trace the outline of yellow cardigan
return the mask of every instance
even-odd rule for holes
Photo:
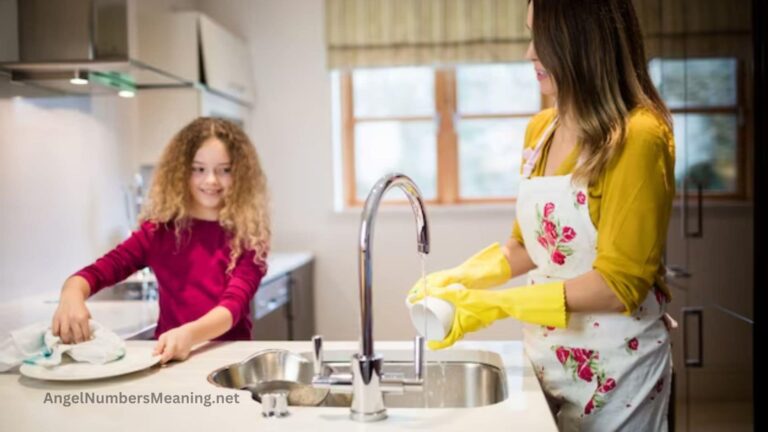
[[[630,113],[627,137],[622,151],[609,164],[597,183],[588,188],[588,202],[591,219],[597,230],[597,256],[592,267],[598,271],[626,308],[626,313],[631,315],[642,303],[654,283],[671,299],[671,294],[663,279],[664,271],[661,261],[665,245],[671,208],[675,193],[674,164],[674,137],[668,127],[649,110],[638,107]],[[555,116],[555,109],[547,109],[532,118],[526,130],[524,148],[533,148]],[[573,171],[578,161],[579,151],[577,146],[556,171],[555,175],[567,175]],[[546,142],[531,177],[543,175],[550,144]],[[519,224],[515,221],[511,235],[522,245],[523,239]]]

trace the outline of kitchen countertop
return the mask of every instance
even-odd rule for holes
[[[462,350],[484,350],[500,354],[507,376],[508,398],[498,404],[476,408],[438,408],[432,409],[388,408],[389,419],[373,423],[358,423],[349,419],[349,408],[289,407],[290,415],[284,418],[262,418],[260,405],[251,399],[249,391],[218,388],[207,382],[207,375],[217,368],[239,361],[260,350],[268,348],[282,348],[297,352],[310,352],[310,342],[290,341],[250,342],[215,342],[197,348],[189,359],[110,379],[76,382],[53,382],[31,379],[15,373],[0,373],[0,411],[12,415],[0,415],[0,430],[27,431],[49,430],[78,432],[98,430],[148,431],[152,430],[265,431],[333,430],[338,432],[370,430],[511,431],[557,431],[555,423],[531,366],[524,355],[521,341],[495,342],[461,341],[452,349],[426,353],[427,360],[438,358],[442,360],[465,358]],[[188,403],[174,404],[69,404],[51,403],[53,396],[76,395],[82,392],[100,395],[149,395],[153,392],[187,397],[213,395],[239,395],[236,402],[210,405]],[[382,341],[376,343],[376,350],[384,355],[384,361],[401,356],[410,358],[411,342]],[[358,347],[358,342],[341,342],[327,341],[324,345],[327,360],[346,356]],[[152,346],[152,341],[127,341],[129,346]],[[475,352],[472,357],[482,360],[487,354]]]
[[[125,300],[88,300],[87,304],[93,319],[112,330],[123,338],[127,338],[150,331],[156,326],[159,309],[156,301]],[[58,304],[59,294],[57,290],[49,293],[27,297],[6,302],[0,304],[0,340],[6,337],[10,331],[35,322],[51,320]],[[303,252],[285,253],[275,252],[268,257],[268,271],[261,283],[266,283],[303,265],[313,259],[313,254],[309,252]]]
[[[268,264],[267,274],[263,277],[261,282],[262,284],[267,283],[282,275],[291,271],[305,264],[313,259],[314,255],[309,252],[298,252],[294,253],[272,253],[269,255],[267,260]]]

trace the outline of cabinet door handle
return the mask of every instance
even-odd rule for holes
[[[699,368],[703,368],[703,309],[699,307],[691,307],[689,308],[682,308],[683,316],[683,343],[684,359],[686,367]],[[688,351],[688,327],[689,317],[691,317],[696,315],[697,319],[698,353],[697,358],[689,358]]]
[[[703,186],[701,182],[696,182],[697,194],[697,224],[696,231],[690,232],[689,227],[688,192],[688,179],[683,179],[683,195],[682,218],[682,233],[684,238],[699,238],[703,237]]]
[[[668,279],[686,279],[691,277],[692,275],[687,269],[683,267],[678,265],[668,264],[668,249],[665,247],[661,262],[665,272],[664,276],[665,280]]]
[[[665,276],[669,278],[676,279],[686,279],[692,276],[690,272],[689,272],[683,267],[675,265],[665,265],[666,272]]]

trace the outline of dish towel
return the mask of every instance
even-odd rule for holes
[[[0,342],[0,372],[6,371],[22,363],[34,364],[48,367],[55,366],[61,363],[63,354],[66,354],[75,361],[96,364],[102,364],[122,358],[125,354],[125,343],[123,339],[113,332],[94,320],[90,320],[91,339],[85,342],[74,344],[63,344],[59,337],[53,335],[49,323],[35,323],[10,332],[10,336]]]

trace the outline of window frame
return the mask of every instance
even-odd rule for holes
[[[734,56],[707,56],[685,57],[667,57],[655,56],[648,59],[649,68],[652,60],[668,61],[709,60],[726,59],[735,61],[736,67],[735,75],[736,83],[736,100],[733,106],[726,105],[718,106],[687,106],[680,108],[669,108],[671,115],[704,114],[731,114],[735,116],[737,121],[736,136],[735,161],[737,173],[735,190],[731,192],[707,191],[702,192],[702,199],[721,202],[730,201],[742,201],[748,199],[747,193],[748,173],[746,162],[747,132],[746,105],[746,77],[742,59]],[[688,191],[687,195],[689,200],[696,200],[695,184],[689,182],[687,186]],[[683,199],[683,186],[676,190],[676,199]],[[682,163],[676,159],[675,163]]]
[[[436,195],[434,199],[425,200],[428,204],[451,205],[515,203],[517,197],[469,198],[461,198],[460,191],[459,138],[456,130],[457,123],[462,119],[490,119],[529,118],[546,108],[553,105],[553,99],[541,94],[541,103],[538,111],[527,113],[462,114],[458,113],[456,67],[433,67],[435,116],[404,116],[356,117],[354,113],[354,102],[353,71],[349,70],[339,71],[339,81],[342,159],[342,183],[345,205],[349,207],[359,207],[365,203],[357,198],[355,155],[355,127],[357,123],[383,121],[420,121],[431,120],[437,122],[436,145]],[[405,204],[405,200],[392,201]]]
[[[404,116],[358,117],[354,116],[353,70],[339,71],[340,121],[341,157],[342,161],[341,184],[343,195],[343,205],[347,207],[361,207],[365,202],[357,198],[355,155],[355,125],[360,122],[393,121],[419,121],[432,120],[438,122],[436,141],[436,197],[425,202],[435,205],[507,204],[516,202],[516,197],[464,198],[460,197],[459,138],[455,128],[461,119],[498,119],[530,117],[547,108],[554,106],[554,98],[541,93],[541,105],[538,112],[526,113],[460,114],[457,110],[456,67],[434,67],[434,90],[435,116]],[[733,59],[736,63],[736,103],[732,106],[692,106],[670,109],[672,115],[701,114],[733,114],[737,120],[736,145],[736,190],[728,192],[703,191],[703,200],[720,202],[748,200],[747,186],[750,174],[747,168],[747,112],[745,91],[747,85],[743,60],[734,56],[670,57],[655,56],[648,59],[648,65],[654,60]],[[683,199],[683,186],[676,190],[676,199]],[[695,192],[687,194],[689,199],[695,199]],[[392,200],[393,203],[406,203],[406,200]],[[689,191],[693,185],[688,183]]]

